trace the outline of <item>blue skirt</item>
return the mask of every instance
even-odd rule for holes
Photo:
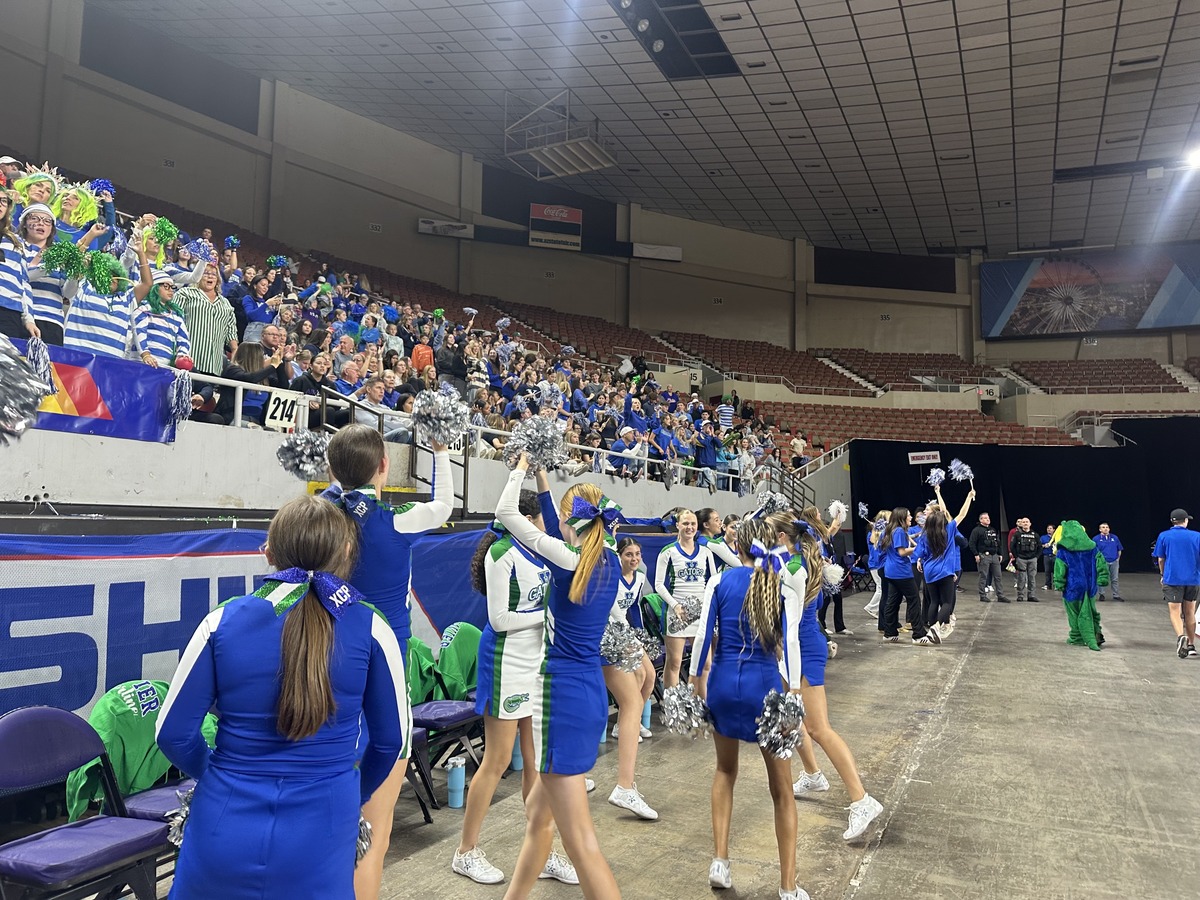
[[[829,653],[828,642],[820,627],[807,627],[807,623],[802,621],[799,633],[799,639],[801,654],[801,673],[810,686],[823,686],[825,682],[825,671]]]
[[[539,772],[563,775],[574,775],[588,772],[595,766],[600,739],[607,726],[608,714],[607,694],[601,668],[598,663],[594,670],[539,674],[533,699],[532,722],[537,768]]]
[[[324,900],[354,900],[353,880],[360,809],[359,773],[355,769],[311,778],[247,776],[210,766],[198,781],[186,826],[169,897],[173,900],[293,900],[305,897],[320,897]]]
[[[713,729],[724,737],[757,744],[757,718],[761,715],[764,699],[771,690],[783,690],[783,681],[777,662],[768,658],[756,656],[749,659],[722,660],[714,658],[708,682],[707,701],[713,720]]]

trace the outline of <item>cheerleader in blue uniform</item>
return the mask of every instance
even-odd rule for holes
[[[709,582],[704,595],[697,643],[691,658],[691,684],[698,685],[711,648],[713,658],[706,697],[712,717],[716,763],[712,791],[714,854],[708,881],[715,888],[730,888],[729,835],[740,741],[757,744],[757,717],[761,714],[764,698],[773,690],[801,690],[802,667],[797,628],[802,607],[796,594],[783,592],[780,573],[787,555],[783,549],[769,550],[775,537],[766,521],[746,519],[738,528],[737,540],[742,566],[727,569]],[[780,865],[780,899],[808,900],[809,894],[797,887],[795,858],[797,815],[791,792],[790,762],[762,748],[773,806]]]
[[[723,521],[719,513],[714,508],[701,508],[696,513],[700,533],[698,540],[712,553],[718,573],[728,567],[740,566],[741,562],[736,552],[726,540],[727,527],[729,523],[736,523],[740,517],[732,514]]]
[[[406,662],[411,623],[409,600],[412,562],[412,543],[422,534],[444,524],[452,511],[453,488],[447,447],[433,443],[432,500],[393,507],[378,501],[388,478],[389,461],[381,434],[366,425],[349,425],[336,432],[326,451],[334,484],[320,495],[344,510],[347,517],[357,523],[359,535],[358,562],[349,582],[386,617],[401,647],[401,659]],[[406,727],[404,743],[390,775],[362,811],[373,830],[373,844],[355,872],[356,900],[374,900],[378,895],[382,879],[384,858],[389,845],[395,804],[405,777],[410,748],[407,741],[411,729]]]
[[[291,900],[304,897],[354,900],[354,867],[360,808],[385,780],[408,737],[409,708],[400,646],[384,619],[359,601],[363,596],[343,580],[353,569],[357,540],[353,523],[323,500],[305,496],[288,502],[271,521],[265,553],[277,570],[256,593],[224,602],[201,622],[183,654],[157,725],[157,743],[169,760],[197,782],[169,897],[175,900],[220,897],[224,900]],[[212,708],[222,721],[212,752],[201,735],[201,722]],[[369,724],[370,740],[356,768],[360,716]]]
[[[620,583],[620,561],[611,546],[610,530],[619,518],[619,508],[607,500],[596,485],[578,482],[567,490],[561,502],[563,540],[548,536],[531,523],[519,510],[520,489],[528,468],[528,460],[522,455],[500,498],[495,516],[516,541],[542,560],[551,573],[545,616],[546,658],[535,684],[532,715],[535,760],[539,776],[526,801],[527,828],[515,872],[505,897],[514,900],[527,897],[548,860],[555,823],[571,861],[575,864],[585,898],[619,898],[620,894],[608,863],[600,851],[588,805],[584,774],[592,768],[598,755],[598,740],[607,723],[608,707],[598,648]]]
[[[487,598],[488,622],[482,632],[478,651],[476,712],[484,717],[485,740],[483,761],[470,782],[459,847],[453,855],[452,870],[482,884],[501,883],[504,873],[489,861],[478,844],[481,828],[500,779],[511,763],[515,739],[519,738],[524,759],[534,760],[531,718],[536,679],[544,659],[545,594],[550,582],[550,570],[535,555],[514,540],[499,522],[494,522],[480,540],[471,563],[472,586]],[[560,535],[559,522],[544,471],[537,472],[538,493],[522,489],[518,503],[519,512],[535,526],[553,536]],[[577,885],[579,881],[573,865],[558,852],[551,852],[542,876]],[[537,774],[531,764],[522,768],[522,796],[527,799]]]
[[[824,562],[819,543],[805,522],[795,520],[788,512],[769,515],[766,521],[773,538],[791,554],[782,574],[785,595],[790,592],[800,599],[804,610],[799,622],[798,636],[803,660],[801,690],[806,712],[804,727],[808,734],[824,751],[843,780],[851,799],[848,827],[842,837],[848,841],[860,837],[882,810],[882,805],[867,793],[860,779],[852,752],[846,743],[830,725],[825,687],[825,669],[828,657],[828,644],[817,620],[817,609],[822,588],[822,571]],[[829,790],[829,781],[819,769],[810,742],[806,741],[798,749],[805,771],[792,786],[795,797]]]

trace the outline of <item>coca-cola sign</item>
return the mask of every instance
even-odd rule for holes
[[[574,223],[582,223],[582,210],[559,205],[531,204],[530,216],[532,221],[538,219]]]

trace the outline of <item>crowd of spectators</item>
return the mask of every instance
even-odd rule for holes
[[[571,472],[603,471],[635,482],[643,478],[744,492],[807,463],[802,437],[794,438],[781,459],[776,432],[733,393],[713,406],[658,383],[640,358],[616,370],[585,360],[567,347],[554,356],[534,341],[527,348],[505,318],[491,331],[476,327],[471,307],[449,314],[374,292],[368,278],[323,264],[310,276],[300,280],[297,262],[278,255],[264,260],[239,258],[240,242],[233,234],[216,242],[209,227],[194,236],[161,228],[153,212],[121,221],[112,185],[103,181],[70,184],[48,165],[36,168],[0,158],[0,332],[19,337],[33,336],[74,349],[243,382],[240,410],[236,391],[197,379],[192,419],[212,424],[263,427],[271,389],[290,389],[308,397],[309,428],[355,421],[381,428],[391,441],[412,441],[411,412],[416,395],[426,389],[456,390],[472,408],[472,451],[482,457],[500,457],[512,426],[533,414],[554,417],[565,434]],[[85,253],[113,255],[111,285],[46,269],[42,253],[57,241],[72,241]]]

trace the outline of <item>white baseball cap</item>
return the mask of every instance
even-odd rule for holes
[[[634,433],[634,429],[630,426],[626,426],[619,430],[619,435],[623,436],[628,433],[630,434]]]
[[[0,157],[0,165],[13,164],[19,164],[19,161],[8,155]]]

